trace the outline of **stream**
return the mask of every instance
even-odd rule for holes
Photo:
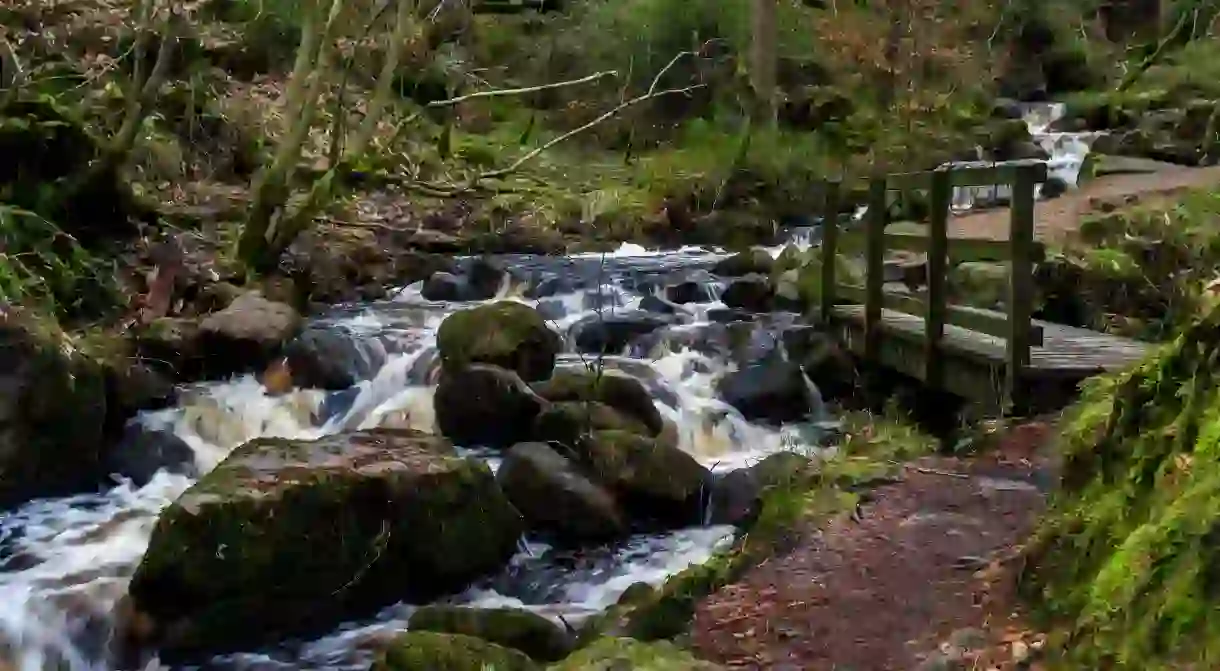
[[[716,379],[746,362],[782,350],[780,333],[799,326],[797,314],[760,315],[742,333],[726,324],[740,317],[718,300],[726,282],[708,272],[726,253],[697,247],[655,252],[628,243],[612,253],[549,258],[520,256],[499,258],[516,279],[502,285],[499,298],[533,305],[564,335],[581,320],[648,313],[667,287],[692,281],[702,293],[698,301],[678,305],[661,328],[633,343],[623,355],[605,357],[605,365],[638,377],[652,393],[660,412],[679,427],[680,446],[716,472],[739,468],[780,449],[819,454],[835,434],[836,422],[818,407],[809,422],[773,427],[752,423],[715,395]],[[159,512],[195,482],[191,477],[160,471],[142,488],[121,480],[108,491],[32,502],[0,516],[0,671],[105,671],[112,668],[106,655],[112,625],[111,612],[145,550]],[[260,435],[309,439],[345,430],[387,426],[434,430],[435,331],[446,316],[473,304],[424,300],[419,284],[401,288],[390,301],[337,307],[311,320],[310,327],[341,330],[384,363],[371,378],[344,392],[301,390],[273,397],[251,376],[192,386],[175,408],[142,414],[134,421],[173,432],[191,446],[199,471],[211,470],[233,448]],[[678,571],[703,560],[732,540],[732,527],[704,526],[630,538],[627,542],[577,554],[560,552],[525,537],[507,569],[448,599],[453,603],[520,607],[574,622],[607,608],[634,582],[659,584]],[[403,628],[412,607],[398,604],[365,621],[348,623],[320,640],[285,643],[270,649],[212,659],[207,669],[367,669],[377,641]],[[1030,105],[1024,114],[1036,141],[1051,153],[1050,172],[1074,186],[1090,140],[1075,134],[1047,134],[1046,127],[1063,112],[1060,105]],[[1002,194],[983,189],[955,193],[955,205],[961,209]],[[789,230],[788,243],[805,247],[818,237],[814,229]],[[559,366],[584,365],[570,341]],[[497,468],[497,459],[490,453],[463,451]]]

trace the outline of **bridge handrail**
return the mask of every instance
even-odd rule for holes
[[[943,167],[928,172],[896,174],[870,179],[864,225],[865,287],[837,282],[834,259],[840,248],[840,234],[845,233],[845,244],[859,240],[854,234],[837,230],[840,183],[832,181],[824,183],[820,311],[828,322],[839,299],[864,305],[865,360],[877,360],[883,308],[924,317],[925,382],[934,387],[942,386],[944,371],[942,344],[946,323],[1006,339],[1007,386],[1011,398],[1015,396],[1020,375],[1029,366],[1031,345],[1042,345],[1042,330],[1032,323],[1033,264],[1043,257],[1045,248],[1034,240],[1034,201],[1036,184],[1047,180],[1046,164],[1039,162],[1014,162],[980,167]],[[1009,241],[949,240],[947,223],[954,186],[984,186],[1011,185]],[[1009,265],[1008,292],[1003,319],[989,312],[948,303],[947,285],[949,259],[1007,261]],[[927,290],[923,299],[884,291],[884,256],[886,247],[926,252]],[[888,191],[928,190],[931,196],[928,235],[885,233]]]

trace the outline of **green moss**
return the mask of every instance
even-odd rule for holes
[[[427,631],[472,636],[525,653],[534,659],[545,662],[552,662],[564,658],[572,650],[572,641],[566,632],[544,617],[524,610],[508,608],[486,609],[449,606],[426,606],[413,613],[408,623],[409,631]]]
[[[626,414],[644,424],[649,435],[655,435],[661,432],[663,425],[662,418],[650,394],[638,379],[625,375],[604,371],[600,373],[586,370],[558,370],[548,381],[532,385],[535,392],[552,403],[561,403],[578,401],[602,403]]]
[[[606,637],[599,640],[560,663],[550,667],[550,671],[616,671],[629,669],[633,671],[715,671],[724,668],[713,663],[696,659],[687,652],[670,643],[658,642],[647,643],[627,638]]]
[[[1095,380],[1071,413],[1064,436],[1063,486],[1030,546],[1026,588],[1044,617],[1061,631],[1062,660],[1072,668],[1177,669],[1220,658],[1220,621],[1214,613],[1220,578],[1216,570],[1220,513],[1220,394],[1216,374],[1220,367],[1220,307],[1211,307],[1188,330],[1131,372]]]
[[[472,636],[426,632],[409,632],[400,636],[388,645],[372,666],[372,671],[492,671],[540,671],[540,667],[522,653]]]
[[[454,313],[443,321],[438,331],[438,349],[444,365],[457,368],[473,363],[486,363],[516,371],[527,382],[546,379],[552,375],[556,355],[560,348],[559,338],[548,326],[540,314],[531,307],[513,301],[502,301]]]

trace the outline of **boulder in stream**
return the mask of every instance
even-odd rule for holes
[[[581,352],[596,354],[620,354],[637,338],[648,335],[670,323],[666,317],[653,313],[642,311],[632,311],[609,314],[593,315],[581,320],[571,327],[572,338],[577,349]]]
[[[216,377],[262,369],[281,352],[283,345],[296,336],[302,325],[301,315],[291,306],[269,300],[259,293],[251,291],[241,295],[223,310],[209,315],[198,325],[198,352],[204,356],[206,375]]]
[[[721,397],[740,412],[748,420],[778,423],[797,421],[807,418],[816,405],[807,379],[799,364],[777,357],[770,357],[726,374],[717,381],[717,389]]]
[[[609,371],[598,372],[587,370],[560,369],[550,380],[533,385],[534,391],[543,398],[553,403],[576,401],[594,401],[603,403],[639,421],[654,435],[662,431],[663,423],[661,414],[648,391],[639,380],[628,375]]]
[[[591,481],[580,472],[577,464],[543,443],[521,443],[509,450],[496,475],[497,480],[508,498],[524,517],[530,529],[553,535],[559,542],[572,545],[604,542],[625,536],[628,531],[627,520],[613,495],[601,486]]]
[[[469,446],[508,447],[530,437],[537,417],[545,404],[514,371],[491,365],[473,364],[457,370],[444,369],[433,399],[436,422],[441,433],[458,445]]]
[[[332,390],[346,389],[363,380],[372,378],[385,362],[387,358],[386,349],[379,340],[361,338],[338,328],[311,328],[304,331],[287,345],[284,353],[287,359],[287,365],[296,386]]]
[[[0,312],[0,510],[33,498],[69,494],[95,483],[102,465],[106,409],[106,387],[102,367],[73,347],[72,343],[52,325],[46,325],[13,312]]]
[[[590,432],[602,430],[620,430],[643,436],[653,436],[646,426],[627,415],[606,404],[597,402],[569,401],[553,404],[538,415],[530,436],[535,440],[551,442],[569,448],[573,448],[586,439]]]
[[[784,451],[769,455],[754,465],[734,470],[717,477],[711,489],[710,522],[714,524],[749,525],[758,513],[763,493],[769,489],[783,486],[813,473],[814,463],[810,458],[796,452]]]
[[[740,277],[752,274],[770,275],[776,261],[767,250],[756,248],[746,251],[737,253],[716,263],[713,267],[711,273],[723,277]]]
[[[412,430],[375,429],[334,435],[314,441],[261,438],[241,445],[162,513],[129,587],[131,620],[146,623],[142,631],[129,631],[126,642],[157,646],[163,657],[176,659],[252,647],[288,635],[316,633],[400,600],[427,600],[463,588],[473,580],[501,568],[513,554],[524,524],[484,464],[455,456],[450,442]]]
[[[553,662],[564,658],[571,652],[574,642],[571,635],[552,621],[540,615],[519,608],[477,608],[456,606],[433,605],[423,607],[413,613],[408,621],[408,631],[424,631],[471,636],[502,646],[523,652],[533,659],[542,662]]]
[[[137,420],[128,424],[116,445],[108,450],[106,465],[108,473],[130,478],[137,487],[148,483],[160,469],[193,477],[198,475],[194,450],[183,439],[166,429],[151,428]]]
[[[540,314],[530,306],[510,301],[502,301],[457,312],[444,319],[438,331],[437,339],[440,355],[447,370],[456,370],[474,363],[491,364],[512,370],[528,382],[548,379],[553,372],[555,360],[562,344],[558,335],[549,328]]]
[[[392,640],[379,655],[372,666],[371,671],[541,671],[541,667],[522,652],[472,636],[431,632],[415,632],[409,631]]]
[[[593,431],[578,448],[583,464],[593,479],[611,490],[634,520],[656,521],[666,525],[687,525],[701,522],[708,487],[712,480],[711,472],[679,447],[628,431],[616,430]]]
[[[728,308],[739,308],[753,313],[766,312],[772,309],[775,292],[775,288],[768,276],[760,274],[750,274],[734,281],[726,287],[721,296],[721,300]]]

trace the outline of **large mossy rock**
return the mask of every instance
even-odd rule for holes
[[[557,370],[550,380],[533,385],[534,392],[551,403],[560,403],[576,401],[597,402],[611,407],[641,422],[652,435],[660,434],[664,427],[664,421],[650,394],[639,379],[610,371],[597,372],[584,370]]]
[[[595,431],[577,448],[592,479],[610,489],[634,519],[653,519],[669,525],[695,524],[701,521],[704,504],[712,478],[709,470],[680,448],[639,434],[620,430]]]
[[[1215,617],[1216,569],[1220,562],[1220,384],[1220,306],[1212,307],[1172,343],[1129,372],[1095,379],[1068,415],[1062,428],[1064,458],[1061,487],[1029,546],[1025,585],[1033,602],[1063,630],[1063,668],[1209,669],[1220,656],[1220,618]]]
[[[602,403],[574,401],[555,403],[538,415],[533,427],[532,439],[551,442],[573,447],[583,440],[586,435],[593,431],[612,430],[624,431],[643,436],[650,436],[651,432],[640,422],[608,405]]]
[[[628,638],[607,637],[601,639],[582,649],[560,663],[549,667],[550,671],[617,671],[621,669],[635,671],[721,671],[725,668],[712,662],[700,660],[669,642],[658,642],[646,643]]]
[[[433,401],[437,425],[441,433],[459,445],[506,448],[530,437],[537,418],[546,402],[536,395],[514,371],[492,365],[474,364],[455,370],[448,368],[443,370]]]
[[[407,632],[388,644],[373,664],[371,671],[541,671],[541,667],[522,652],[468,635],[427,632]]]
[[[438,332],[438,349],[446,369],[457,370],[474,363],[485,363],[515,371],[527,382],[544,380],[550,377],[554,369],[555,359],[561,348],[560,337],[549,328],[541,315],[531,307],[511,301],[503,301],[457,312],[444,319]]]
[[[22,503],[32,498],[68,494],[93,485],[98,481],[104,457],[104,428],[107,417],[107,399],[103,369],[73,347],[72,343],[53,327],[45,327],[35,320],[4,312],[0,309],[0,510]]]
[[[575,545],[604,542],[626,536],[629,528],[626,517],[614,496],[605,488],[587,478],[576,463],[543,443],[521,443],[509,450],[496,474],[497,480],[512,503],[522,514],[531,530],[552,535],[561,543]]]
[[[148,642],[170,656],[238,649],[293,634],[315,632],[402,599],[424,600],[464,588],[471,580],[499,569],[512,555],[523,527],[520,515],[505,498],[485,464],[457,457],[446,440],[410,430],[379,429],[335,435],[315,441],[257,439],[240,447],[163,512],[129,588],[133,609],[155,625]]]
[[[199,323],[199,348],[205,355],[207,374],[212,377],[264,369],[272,359],[280,354],[284,346],[298,334],[303,323],[300,314],[290,305],[270,300],[258,292],[252,291],[239,296],[223,310],[209,315]]]
[[[522,609],[506,608],[478,608],[436,605],[420,608],[409,618],[408,627],[410,631],[424,631],[471,636],[509,648],[523,652],[533,659],[543,662],[557,661],[567,656],[573,648],[573,638],[556,624],[544,617]]]

